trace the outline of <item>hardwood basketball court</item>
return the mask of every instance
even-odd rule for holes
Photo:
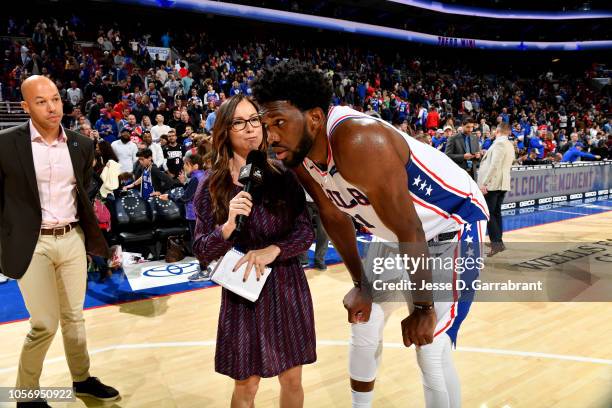
[[[610,407],[612,403],[612,303],[516,303],[474,303],[469,316],[462,325],[454,358],[462,383],[463,406],[480,408],[559,407]],[[103,404],[88,400],[78,400],[73,403],[50,403],[55,407],[228,407],[233,381],[214,372],[214,348],[221,288],[215,287],[169,296],[88,310],[85,314],[93,374],[122,392],[122,401]],[[343,265],[334,265],[325,272],[307,271],[314,302],[318,345],[318,362],[304,367],[305,407],[351,407],[348,380],[348,347],[349,327],[341,301],[351,282]],[[423,407],[424,401],[414,350],[403,347],[399,328],[405,313],[397,311],[390,318],[385,331],[385,349],[376,387],[374,407]],[[590,242],[612,238],[612,212],[599,214],[517,230],[506,234],[506,241],[536,242]],[[14,383],[19,352],[29,324],[25,321],[1,326],[2,346],[0,350],[0,384],[7,387]],[[48,354],[40,384],[47,387],[70,386],[70,380],[59,332]],[[279,388],[276,379],[263,379],[256,401],[256,407],[276,407]]]

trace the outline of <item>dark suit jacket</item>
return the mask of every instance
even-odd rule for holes
[[[464,135],[462,134],[458,134],[448,139],[445,152],[447,156],[448,156],[462,168],[467,171],[467,163],[463,156],[466,152],[465,146]],[[473,154],[480,151],[479,141],[476,135],[472,134],[470,136],[470,144],[471,150],[469,151]],[[479,164],[478,160],[472,160],[474,170],[476,170]]]
[[[29,121],[22,125],[0,131],[0,265],[4,274],[14,279],[20,279],[25,273],[31,261],[39,236],[42,223],[42,214],[34,164],[29,126]],[[77,194],[77,211],[80,225],[85,235],[87,253],[108,257],[108,247],[99,227],[92,205],[87,196],[88,188],[92,179],[94,150],[93,141],[75,132],[65,129],[69,152],[76,180]]]

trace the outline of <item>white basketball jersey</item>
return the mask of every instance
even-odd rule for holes
[[[336,106],[330,109],[327,121],[327,135],[329,139],[336,127],[346,120],[357,118],[366,118],[379,121],[382,125],[387,126],[400,134],[409,146],[410,156],[405,168],[408,178],[408,187],[417,213],[421,221],[427,241],[441,233],[459,230],[463,224],[489,219],[487,204],[477,185],[468,174],[443,153],[432,147],[420,142],[395,128],[383,120],[371,117],[347,107]],[[369,229],[372,234],[387,241],[397,241],[395,234],[384,225],[369,202],[367,196],[356,187],[345,180],[336,169],[330,143],[328,147],[328,160],[327,171],[322,171],[307,157],[303,163],[308,172],[320,185],[331,201],[341,210]],[[376,166],[376,160],[385,160],[380,156],[367,165]]]

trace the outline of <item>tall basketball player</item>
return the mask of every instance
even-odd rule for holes
[[[412,244],[411,255],[427,255],[427,241],[443,241],[448,239],[478,241],[488,218],[488,212],[484,198],[475,182],[443,153],[408,136],[382,120],[373,118],[346,107],[334,107],[328,111],[332,90],[326,79],[309,65],[293,63],[281,63],[273,68],[264,70],[252,85],[254,96],[263,107],[263,122],[267,129],[268,139],[278,159],[294,169],[301,182],[318,205],[323,223],[352,277],[354,286],[344,298],[352,333],[349,358],[353,408],[371,407],[375,379],[382,349],[382,331],[386,315],[380,304],[373,303],[368,291],[362,287],[364,272],[358,251],[354,226],[350,217],[367,227],[373,235],[387,241]],[[415,345],[422,375],[427,407],[443,408],[460,407],[460,390],[458,377],[452,362],[451,351],[459,326],[469,310],[469,303],[431,302],[431,295],[426,293],[425,300],[409,305],[410,315],[402,321],[402,332],[405,346]],[[415,275],[418,280],[431,281],[431,271],[424,268]]]

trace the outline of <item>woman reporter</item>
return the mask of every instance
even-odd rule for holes
[[[241,261],[248,264],[246,273],[255,273],[261,277],[266,266],[272,268],[258,300],[251,302],[223,288],[219,320],[214,370],[235,379],[231,407],[252,407],[260,378],[278,376],[281,387],[280,407],[302,407],[304,397],[301,382],[301,366],[316,361],[315,336],[312,301],[307,281],[298,256],[308,249],[313,241],[314,235],[306,207],[303,191],[293,173],[284,169],[280,163],[267,160],[264,165],[264,183],[250,194],[243,191],[238,179],[240,168],[246,164],[246,157],[251,150],[267,151],[267,144],[257,107],[249,98],[239,94],[227,100],[219,109],[215,120],[211,171],[200,184],[194,200],[196,212],[196,224],[194,251],[200,262],[206,264],[222,256],[234,246],[247,254]],[[247,216],[243,231],[234,238],[237,215]]]

